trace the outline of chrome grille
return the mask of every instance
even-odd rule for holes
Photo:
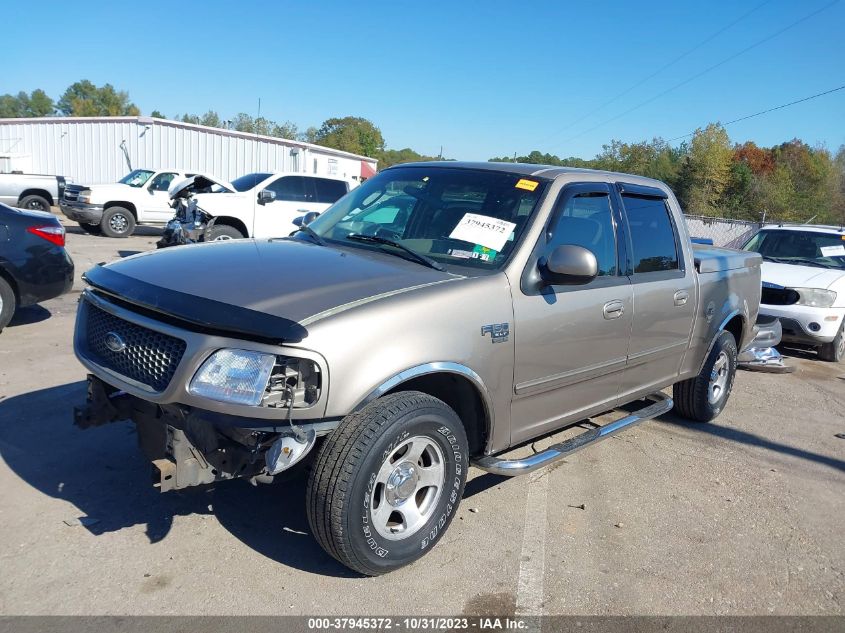
[[[181,360],[186,348],[185,341],[138,325],[119,318],[90,303],[86,303],[86,323],[85,342],[90,360],[121,375],[148,386],[156,392],[160,392],[167,388]],[[125,345],[121,351],[115,351],[106,344],[110,340],[114,348],[115,337]]]

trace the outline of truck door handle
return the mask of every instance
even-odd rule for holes
[[[603,315],[606,320],[615,319],[621,317],[624,313],[624,304],[619,299],[605,303],[603,307]]]
[[[674,295],[674,306],[682,306],[686,304],[689,298],[689,292],[683,291],[677,291]]]

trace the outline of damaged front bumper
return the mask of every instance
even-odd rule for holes
[[[153,485],[163,492],[237,478],[246,478],[254,482],[269,482],[276,475],[304,460],[310,453],[318,438],[336,428],[338,421],[279,422],[277,427],[248,428],[250,419],[202,410],[184,405],[156,404],[116,389],[93,375],[88,375],[87,400],[83,406],[74,408],[74,425],[84,429],[129,419],[136,424],[140,447],[152,464]]]

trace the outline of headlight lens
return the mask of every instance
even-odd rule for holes
[[[811,288],[793,288],[799,295],[798,305],[803,305],[813,307],[827,308],[832,306],[836,299],[837,293],[831,290]]]
[[[91,190],[85,190],[80,192],[77,198],[78,202],[86,204],[90,203],[91,195]]]
[[[224,349],[216,352],[206,360],[190,382],[189,393],[216,401],[255,406],[260,404],[276,360],[274,355],[252,351],[233,349]]]

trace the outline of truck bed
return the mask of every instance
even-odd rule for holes
[[[695,266],[699,273],[708,273],[719,272],[737,269],[758,267],[761,265],[762,259],[759,254],[753,252],[722,248],[707,245],[693,244],[693,251]]]

